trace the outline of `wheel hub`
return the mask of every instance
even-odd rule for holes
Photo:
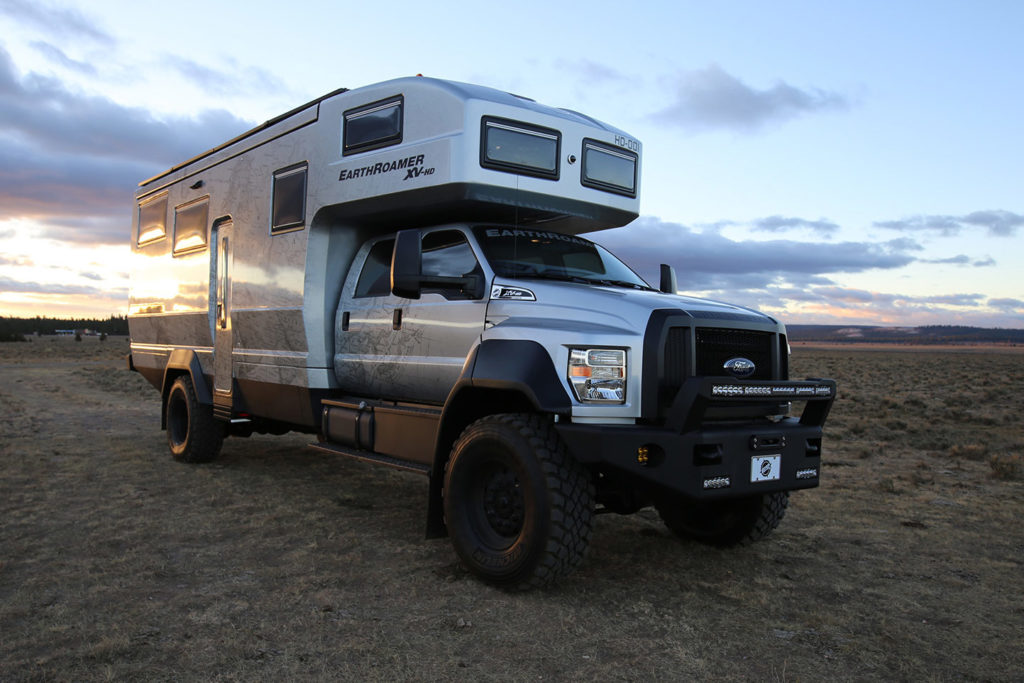
[[[494,530],[503,536],[508,537],[517,535],[521,531],[524,515],[524,506],[522,493],[518,479],[513,473],[505,470],[493,475],[487,483],[484,490],[484,510],[487,521]]]

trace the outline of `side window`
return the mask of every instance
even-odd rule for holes
[[[173,254],[177,255],[200,250],[205,248],[207,244],[207,229],[209,198],[204,197],[175,208],[173,248]]]
[[[482,120],[480,162],[482,167],[513,173],[557,180],[559,176],[559,162],[561,135],[559,131],[521,122],[484,116]]]
[[[355,298],[386,296],[390,294],[390,272],[392,255],[394,248],[394,240],[384,240],[374,244],[369,253],[358,280],[355,293]]]
[[[637,153],[585,138],[582,149],[581,182],[584,186],[631,197],[636,197],[636,182],[638,157]]]
[[[343,156],[396,144],[402,142],[404,97],[398,96],[346,111],[343,115]]]
[[[455,230],[443,230],[425,235],[422,240],[422,274],[426,276],[460,277],[472,274],[479,271],[479,266],[476,258],[463,233]]]
[[[166,225],[168,201],[168,197],[165,193],[154,198],[146,199],[138,205],[138,226],[137,245],[142,246],[163,239],[166,235]]]
[[[304,227],[307,177],[308,165],[303,164],[276,171],[273,177],[271,234],[298,229]]]

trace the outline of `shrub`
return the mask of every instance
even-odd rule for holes
[[[1009,480],[1021,479],[1024,472],[1024,458],[1018,454],[1012,454],[1003,453],[993,455],[989,460],[993,475],[998,479]]]
[[[980,444],[970,444],[962,445],[958,444],[949,448],[948,453],[951,458],[960,458],[975,461],[983,461],[988,454],[988,447]]]

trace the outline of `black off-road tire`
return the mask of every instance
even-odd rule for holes
[[[656,508],[667,527],[679,537],[693,539],[713,546],[724,547],[746,545],[762,539],[778,526],[788,506],[789,491],[763,494],[740,499],[704,502],[696,502],[677,499],[664,499],[656,503]]]
[[[174,381],[168,395],[166,405],[166,421],[168,444],[173,458],[181,462],[194,463],[204,463],[212,461],[219,455],[226,434],[225,423],[213,417],[212,406],[204,405],[198,402],[192,380],[188,375],[181,375]]]
[[[569,455],[549,420],[539,415],[499,414],[481,418],[466,428],[453,446],[446,468],[443,493],[446,524],[456,553],[471,572],[487,582],[510,591],[545,587],[571,572],[582,561],[591,535],[595,488],[587,471]]]

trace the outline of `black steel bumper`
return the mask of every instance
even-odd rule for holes
[[[608,475],[621,474],[654,487],[696,499],[734,498],[754,494],[816,487],[819,483],[823,426],[836,395],[835,381],[820,379],[797,381],[745,381],[720,378],[689,378],[680,390],[663,426],[631,425],[607,425],[559,422],[555,427],[577,462],[598,467]],[[706,422],[705,415],[712,406],[764,403],[777,404],[781,401],[807,401],[802,414],[775,422],[766,419],[754,421]]]

